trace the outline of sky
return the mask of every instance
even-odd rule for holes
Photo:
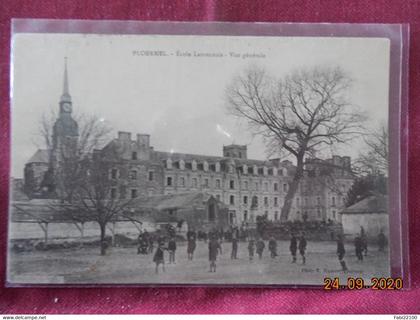
[[[353,80],[349,93],[351,103],[359,107],[366,116],[366,127],[373,127],[388,120],[389,50],[389,40],[376,38],[336,38],[217,36],[118,35],[44,34],[18,34],[13,36],[12,53],[12,103],[11,107],[12,125],[12,176],[18,178],[23,176],[24,165],[37,149],[43,147],[38,128],[42,115],[58,109],[58,104],[63,88],[64,56],[68,59],[69,86],[73,104],[73,113],[95,114],[113,128],[115,138],[118,131],[130,131],[134,137],[136,133],[147,133],[151,135],[151,145],[157,150],[222,156],[222,146],[234,143],[248,145],[248,158],[266,160],[265,146],[260,137],[253,136],[246,123],[230,115],[227,110],[225,91],[232,79],[252,64],[265,68],[271,76],[280,78],[299,68],[309,68],[321,65],[340,66]],[[353,141],[351,145],[337,146],[322,155],[326,157],[332,153],[356,157],[363,147],[362,141]],[[196,54],[210,54],[210,57]],[[155,55],[147,55],[151,50]]]

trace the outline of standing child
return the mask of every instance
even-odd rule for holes
[[[262,255],[265,247],[265,244],[262,238],[261,238],[257,241],[256,246],[256,251],[258,255],[260,260],[262,259]]]
[[[275,239],[271,236],[269,241],[268,248],[269,249],[271,258],[274,259],[277,255],[277,243]]]
[[[162,242],[158,242],[158,246],[154,255],[153,260],[154,261],[156,265],[155,270],[156,274],[158,274],[158,268],[161,263],[162,265],[162,271],[165,272],[165,270],[164,263],[165,265],[164,258],[164,252],[165,248],[163,247],[164,243]]]
[[[216,261],[220,250],[220,254],[221,252],[221,247],[219,243],[216,238],[217,237],[212,237],[209,242],[208,246],[209,250],[209,254],[210,270],[209,272],[216,272]]]
[[[289,247],[292,257],[292,263],[296,263],[297,257],[296,259],[297,247],[297,238],[295,234],[293,232],[292,235],[290,242],[290,247]]]
[[[305,250],[306,252],[307,241],[305,237],[305,233],[302,233],[302,234],[299,240],[299,252],[302,258],[302,264],[304,264],[306,263]]]
[[[385,235],[384,234],[383,230],[381,229],[379,234],[378,237],[378,250],[382,252],[385,251],[386,243],[387,243],[387,239]]]
[[[255,245],[255,241],[251,238],[249,241],[248,247],[249,255],[249,260],[252,261],[254,257]]]
[[[148,251],[148,253],[153,253],[154,247],[154,242],[152,234],[149,238]]]
[[[169,260],[169,264],[173,263],[174,265],[175,263],[175,253],[177,246],[176,247],[176,242],[174,237],[172,237],[168,243]]]
[[[188,240],[187,247],[187,252],[188,260],[193,260],[194,250],[195,252],[196,246],[196,240],[197,236],[195,232],[196,231],[188,231],[187,236],[187,242]]]
[[[231,259],[237,259],[238,243],[239,232],[238,229],[234,228],[232,231],[232,244]]]
[[[360,235],[359,234],[355,237],[354,241],[355,251],[356,256],[359,261],[363,261],[363,245],[362,240]]]
[[[342,235],[339,235],[337,241],[337,254],[341,267],[344,272],[348,270],[346,264],[345,260],[344,262],[345,250],[344,243]]]

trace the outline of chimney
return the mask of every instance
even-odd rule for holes
[[[137,141],[138,145],[143,146],[147,148],[151,147],[150,146],[150,135],[148,134],[137,134]]]
[[[118,140],[127,141],[131,141],[131,134],[132,133],[128,132],[119,131],[118,134]]]

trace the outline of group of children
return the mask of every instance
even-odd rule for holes
[[[162,267],[162,271],[165,271],[164,250],[168,251],[169,255],[169,264],[175,264],[175,254],[177,247],[175,237],[172,236],[166,246],[163,238],[158,240],[158,245],[154,255],[153,260],[156,266],[154,271],[158,274],[160,264]],[[306,260],[305,254],[307,243],[304,232],[299,236],[292,234],[291,236],[289,249],[292,256],[292,263],[297,263],[297,253],[298,249],[302,259],[302,264],[305,264]],[[216,263],[218,255],[222,253],[222,247],[217,236],[212,235],[209,240],[208,244],[210,271],[208,272],[216,272]],[[262,238],[257,238],[257,241],[252,238],[248,241],[248,247],[249,259],[251,262],[254,258],[255,251],[261,261],[263,257],[263,253],[265,249],[266,245]],[[197,234],[190,230],[187,234],[187,252],[188,260],[193,260],[194,252],[196,248]],[[270,253],[270,257],[273,259],[278,256],[277,249],[277,241],[271,236],[268,242],[268,249]],[[231,259],[238,259],[238,238],[233,236],[232,241]]]

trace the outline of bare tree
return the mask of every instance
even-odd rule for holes
[[[52,110],[48,115],[44,114],[40,120],[39,133],[46,147],[50,154],[50,158],[54,156],[60,163],[56,169],[51,168],[50,175],[55,175],[47,178],[54,184],[51,188],[56,190],[56,195],[64,201],[71,202],[75,190],[83,181],[85,174],[81,168],[81,164],[83,159],[90,156],[95,148],[99,148],[107,139],[112,129],[99,117],[95,115],[78,114],[74,116],[76,123],[78,124],[79,134],[74,140],[66,140],[59,144],[58,149],[53,147],[53,127],[58,115]]]
[[[359,155],[359,156],[355,163],[355,167],[360,175],[365,174],[376,175],[380,174],[383,175],[388,176],[389,162],[389,136],[388,127],[386,124],[382,124],[373,131],[365,134],[364,141],[367,147],[367,149],[365,153]]]
[[[116,181],[112,177],[111,171],[114,167],[114,157],[110,159],[105,154],[94,152],[93,156],[82,160],[80,165],[81,171],[85,173],[84,179],[80,183],[74,191],[71,212],[75,220],[89,221],[93,221],[97,222],[100,228],[101,255],[105,255],[107,246],[106,239],[106,228],[108,223],[118,221],[122,219],[134,220],[124,214],[134,199],[126,199],[124,194],[117,195]],[[107,149],[108,155],[111,150]]]
[[[293,179],[290,183],[281,213],[281,220],[285,222],[288,218],[293,199],[304,171],[304,157],[308,155],[313,156],[324,147],[347,142],[352,139],[360,133],[362,117],[348,101],[347,94],[351,82],[349,78],[340,68],[322,67],[297,71],[280,79],[269,77],[263,68],[251,67],[243,74],[234,79],[232,83],[227,89],[227,99],[229,108],[233,114],[246,120],[256,134],[262,134],[267,142],[267,146],[292,156],[296,159],[296,168]]]

